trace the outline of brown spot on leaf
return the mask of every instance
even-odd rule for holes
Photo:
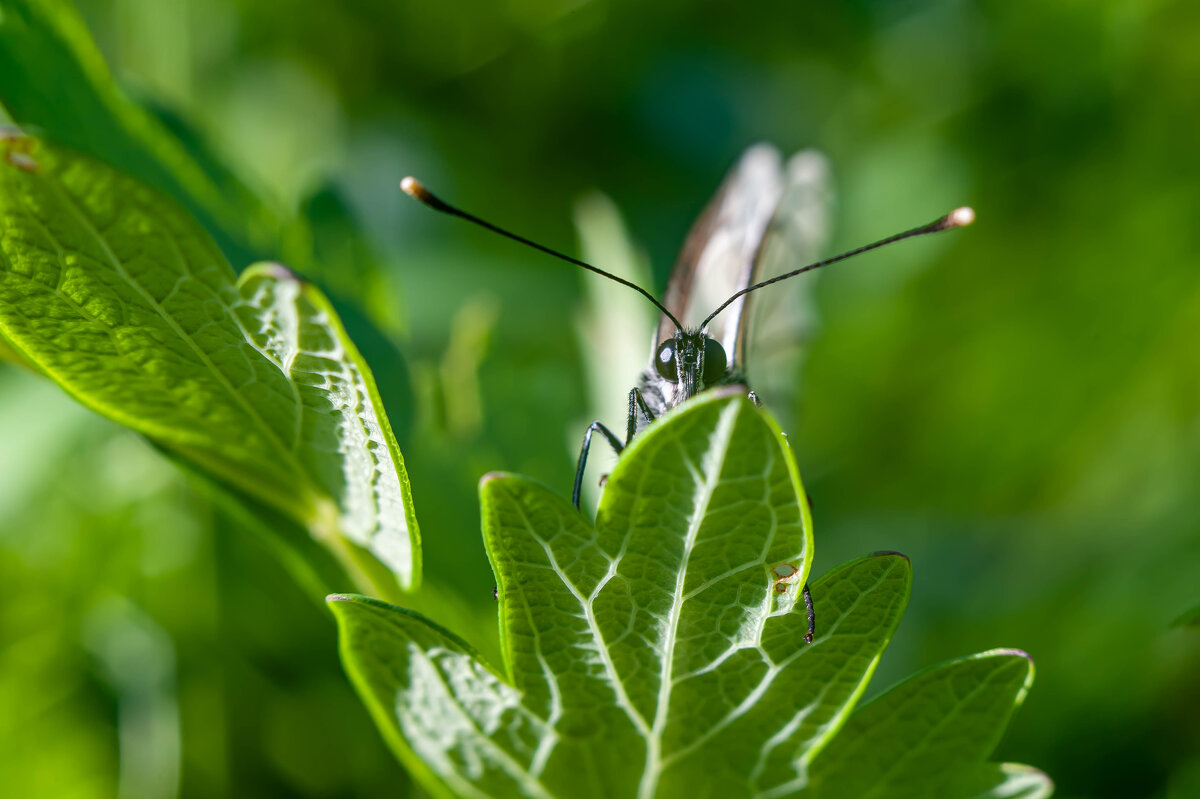
[[[27,172],[33,173],[38,171],[39,166],[32,156],[23,152],[7,152],[4,159],[10,164],[19,168]]]
[[[782,563],[772,567],[772,572],[778,580],[785,580],[791,578],[798,572],[798,568],[790,563]]]
[[[39,166],[33,155],[37,143],[36,139],[25,134],[20,128],[9,125],[0,125],[0,150],[2,150],[7,163],[29,172],[36,172]]]

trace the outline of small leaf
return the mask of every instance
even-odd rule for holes
[[[142,433],[226,483],[300,522],[362,576],[376,558],[407,588],[418,581],[419,543],[406,473],[370,373],[323,294],[280,267],[269,264],[248,270],[240,284],[212,240],[170,201],[132,179],[89,159],[44,146],[33,151],[34,171],[0,162],[0,334],[23,356],[87,406]]]
[[[1012,650],[997,650],[941,664],[912,677],[854,712],[840,733],[813,764],[809,786],[803,796],[818,799],[849,797],[897,799],[963,795],[949,789],[965,777],[959,772],[975,763],[981,766],[995,748],[1015,708],[1020,704],[1033,678],[1033,663],[1026,654]]]
[[[328,598],[339,623],[341,655],[347,671],[383,733],[407,769],[435,796],[455,797],[548,796],[529,769],[542,741],[554,739],[546,723],[523,709],[519,692],[491,670],[466,643],[415,613],[367,597],[334,595]]]
[[[903,611],[912,579],[906,558],[892,554],[868,557],[840,567],[813,584],[818,636],[811,646],[802,641],[808,620],[797,596],[806,577],[811,546],[809,514],[786,442],[772,422],[743,398],[711,391],[650,427],[626,452],[609,479],[594,527],[566,502],[538,484],[514,476],[492,475],[481,484],[485,540],[499,582],[504,677],[485,667],[465,645],[413,613],[362,598],[332,597],[341,630],[343,662],[385,735],[429,790],[440,795],[645,797],[695,796],[700,776],[704,794],[715,796],[786,795],[801,785],[810,760],[836,730],[862,692]]]
[[[241,325],[255,347],[288,376],[299,406],[300,416],[296,452],[304,472],[314,476],[321,490],[336,502],[338,518],[333,529],[368,551],[393,572],[404,588],[413,587],[418,569],[416,526],[407,474],[368,366],[349,340],[331,304],[322,293],[277,264],[259,264],[244,271],[237,284],[245,303],[236,309]]]

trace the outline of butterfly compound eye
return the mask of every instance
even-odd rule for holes
[[[719,342],[712,338],[706,338],[704,348],[704,361],[702,378],[705,384],[711,384],[716,382],[725,374],[727,366],[727,360],[725,351]]]
[[[677,361],[674,343],[671,339],[661,345],[658,350],[655,357],[655,367],[658,374],[665,379],[672,381],[676,381],[678,377]]]

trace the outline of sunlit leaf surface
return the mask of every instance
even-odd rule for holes
[[[454,636],[411,612],[362,597],[333,596],[332,605],[341,625],[343,662],[400,758],[434,790],[462,796],[785,796],[797,794],[824,763],[821,752],[854,707],[903,613],[912,580],[907,558],[887,553],[862,558],[834,570],[812,584],[818,632],[812,645],[804,644],[807,616],[798,598],[811,554],[811,520],[787,445],[772,421],[742,397],[709,393],[651,428],[624,455],[610,478],[593,527],[571,505],[534,482],[510,475],[491,475],[481,484],[485,537],[499,586],[504,669],[492,669]],[[974,719],[992,740],[1002,730],[1006,715]],[[939,702],[933,712],[955,714],[964,708]],[[963,691],[975,690],[974,675],[963,675]],[[908,740],[888,736],[888,747]]]
[[[364,549],[394,573],[401,586],[411,587],[418,578],[418,539],[405,470],[370,374],[324,296],[276,264],[248,269],[240,282],[210,238],[167,198],[99,163],[42,145],[31,153],[34,165],[0,162],[0,333],[13,348],[87,406],[138,431],[231,486],[300,521],[343,558],[362,565]]]

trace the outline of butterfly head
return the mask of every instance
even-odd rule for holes
[[[686,400],[706,388],[720,383],[727,373],[729,365],[726,354],[720,343],[703,332],[677,329],[671,337],[662,341],[655,352],[654,369],[660,377],[674,384],[676,402]]]

